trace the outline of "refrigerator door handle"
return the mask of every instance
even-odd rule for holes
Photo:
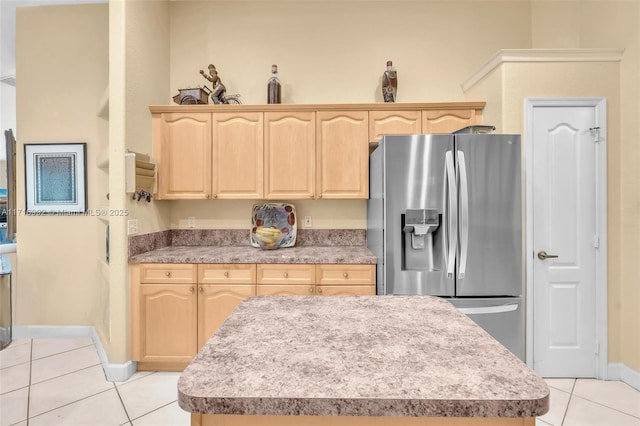
[[[467,257],[469,241],[469,205],[468,182],[467,171],[464,153],[461,151],[457,151],[459,165],[457,169],[457,173],[460,179],[460,219],[460,250],[458,279],[463,279],[465,276],[467,261]]]
[[[455,271],[455,258],[457,250],[458,233],[457,224],[457,198],[455,195],[456,181],[454,160],[452,151],[447,151],[445,155],[445,172],[446,176],[445,183],[446,188],[445,196],[449,199],[444,203],[448,211],[446,214],[446,233],[445,239],[447,247],[446,260],[447,278],[453,279]]]
[[[518,309],[518,304],[507,304],[509,305],[488,306],[484,307],[464,308],[458,308],[459,311],[467,315],[472,314],[490,314],[508,312],[514,311]]]

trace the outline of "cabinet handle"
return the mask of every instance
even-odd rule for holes
[[[199,292],[202,293],[204,293],[204,289],[201,285],[199,288]]]
[[[165,271],[165,276],[167,277],[171,277],[171,273],[172,272],[168,271],[166,273]]]
[[[214,194],[213,197],[214,199],[217,198],[217,194]]]
[[[312,295],[314,292],[314,287],[312,286],[310,288],[309,286],[309,291]]]
[[[348,278],[349,276],[347,272],[344,272],[343,275],[344,278]]]
[[[284,272],[283,275],[284,278],[288,278],[288,272]]]
[[[193,285],[191,288],[190,286],[190,293],[192,293],[193,294],[195,289],[194,289]]]
[[[318,287],[316,291],[317,291],[318,294],[322,294],[322,288]]]
[[[206,194],[206,198],[209,199],[211,198],[211,195],[210,194]]]
[[[224,275],[227,279],[229,277],[229,273],[230,272],[226,271],[225,270]]]
[[[314,193],[311,193],[310,196],[310,198],[314,198]]]

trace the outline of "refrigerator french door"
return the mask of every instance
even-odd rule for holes
[[[446,297],[455,305],[464,304],[469,316],[497,338],[503,331],[497,332],[506,315],[522,317],[522,237],[520,136],[516,135],[472,134],[440,135],[384,136],[370,158],[370,199],[368,205],[368,222],[367,245],[378,256],[377,275],[377,294],[416,294]],[[510,337],[519,338],[523,341],[510,349],[519,356],[525,352],[522,322],[511,321],[512,327],[519,327],[508,332]]]

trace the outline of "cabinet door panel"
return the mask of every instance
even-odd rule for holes
[[[417,110],[412,111],[369,111],[369,138],[370,142],[377,142],[384,135],[402,135],[419,134],[422,132],[421,117],[421,112]]]
[[[316,156],[317,166],[317,173],[316,184],[319,198],[328,199],[368,199],[368,170],[369,164],[368,111],[318,111],[316,115],[317,123],[316,132],[317,152]]]
[[[284,113],[269,112],[265,114],[265,199],[314,199],[315,187],[315,112],[288,112]]]
[[[352,285],[331,285],[329,286],[316,286],[316,294],[320,296],[338,296],[342,295],[346,296],[353,295],[376,295],[376,289],[374,285],[351,286]]]
[[[213,114],[212,127],[213,131],[212,142],[212,157],[213,171],[212,190],[214,198],[223,199],[250,199],[263,198],[263,112],[253,113],[219,113]]]
[[[198,302],[198,348],[202,347],[208,340],[218,329],[240,302],[245,299],[256,295],[256,285],[199,285]]]
[[[141,356],[137,361],[148,362],[190,362],[192,358],[197,352],[197,299],[194,286],[187,285],[155,284],[140,286],[140,296],[139,300],[140,318]]]
[[[428,134],[442,134],[451,133],[465,127],[476,124],[480,124],[482,118],[477,114],[475,109],[463,109],[459,110],[430,110],[422,112],[422,125],[423,133]]]
[[[161,115],[160,135],[153,135],[160,138],[160,152],[158,172],[158,199],[208,199],[211,192],[211,113],[165,113]]]

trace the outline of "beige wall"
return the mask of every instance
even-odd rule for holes
[[[94,210],[100,205],[99,192],[95,187],[99,172],[95,166],[99,134],[96,113],[96,105],[107,84],[109,63],[107,52],[108,28],[108,17],[106,4],[77,6],[68,8],[47,7],[17,9],[16,60],[17,73],[22,82],[17,89],[17,133],[19,137],[17,151],[17,208],[25,209],[24,155],[23,147],[25,143],[42,142],[87,142],[87,156],[88,206]],[[21,272],[16,286],[16,325],[99,325],[105,309],[103,291],[97,279],[104,256],[104,228],[95,216],[26,216],[22,214],[17,217],[18,236],[17,269]]]
[[[637,189],[640,175],[637,165],[640,160],[640,146],[635,142],[640,136],[640,130],[637,125],[640,114],[640,2],[532,2],[532,47],[539,48],[548,47],[625,48],[621,63],[530,63],[526,64],[508,63],[494,70],[480,83],[468,92],[469,96],[484,98],[488,103],[484,116],[487,123],[493,120],[504,132],[523,132],[523,100],[527,97],[595,97],[602,96],[607,98],[608,228],[608,312],[609,362],[622,362],[635,370],[640,371],[640,293],[637,278],[640,274],[640,243],[636,236],[640,234],[640,216],[636,207],[640,204],[640,193]],[[495,106],[493,100],[500,100],[501,107]]]
[[[272,63],[278,64],[283,88],[283,103],[331,103],[382,102],[380,80],[387,60],[392,60],[398,71],[398,102],[465,101],[460,84],[475,67],[500,48],[530,46],[530,8],[528,2],[439,2],[393,1],[369,2],[355,1],[333,2],[328,1],[278,2],[248,1],[236,2],[214,1],[171,2],[171,85],[163,103],[169,103],[179,89],[210,84],[197,72],[214,63],[229,93],[240,93],[242,103],[257,104],[266,103],[266,84]],[[196,226],[207,228],[250,228],[250,203],[210,201],[171,203],[171,226],[185,227],[189,216],[196,216]],[[366,201],[315,202],[311,201],[281,200],[295,203],[299,217],[311,214],[314,228],[366,228]]]
[[[110,362],[121,363],[129,359],[129,306],[127,220],[138,220],[140,234],[165,229],[169,226],[168,205],[159,203],[134,202],[124,191],[124,153],[129,150],[137,152],[151,154],[151,126],[148,105],[160,102],[168,89],[169,73],[168,52],[169,28],[168,1],[111,1],[109,5],[110,27],[110,60],[111,64],[110,81],[110,169],[109,184],[111,209],[126,211],[129,215],[109,218],[112,232],[111,244],[114,252],[110,267],[110,300],[111,340],[105,346]]]
[[[637,187],[640,182],[640,146],[637,142],[640,138],[640,28],[640,1],[590,1],[586,2],[532,2],[533,47],[623,47],[625,51],[616,76],[607,79],[612,85],[617,78],[619,85],[619,95],[608,99],[608,218],[609,248],[608,272],[609,298],[609,362],[622,362],[640,372],[640,288],[637,281],[640,274],[640,238],[640,215],[637,210],[640,205],[640,192]],[[593,80],[595,92],[608,82]],[[550,26],[554,16],[560,17]],[[554,39],[554,33],[560,33],[559,37]],[[555,27],[557,31],[547,31]]]
[[[380,80],[387,60],[392,60],[398,71],[398,102],[456,101],[465,99],[460,84],[474,68],[497,50],[503,48],[519,48],[531,46],[530,4],[522,1],[483,2],[479,1],[319,1],[187,1],[171,2],[171,92],[166,94],[165,103],[180,89],[209,83],[197,73],[210,63],[214,63],[229,93],[240,93],[244,104],[266,103],[266,83],[270,75],[271,64],[276,63],[283,83],[283,103],[340,103],[381,101]]]

